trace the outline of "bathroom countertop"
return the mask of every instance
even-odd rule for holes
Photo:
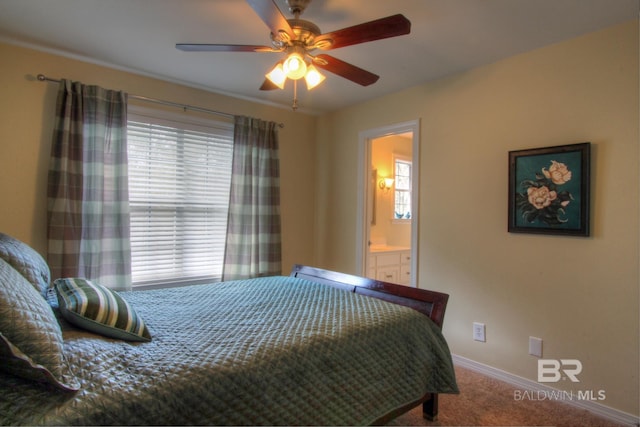
[[[369,252],[374,253],[384,252],[401,251],[406,251],[412,249],[409,247],[402,246],[380,245],[371,245],[369,248]]]

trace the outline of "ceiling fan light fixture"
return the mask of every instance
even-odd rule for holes
[[[305,78],[308,91],[325,81],[325,77],[316,70],[315,66],[362,86],[369,86],[378,80],[379,76],[342,60],[325,54],[317,55],[312,54],[315,49],[324,50],[331,50],[409,34],[411,30],[411,22],[401,14],[397,14],[351,26],[324,34],[316,24],[300,17],[312,0],[246,0],[257,15],[269,29],[271,42],[269,46],[227,44],[176,44],[176,48],[183,51],[218,52],[270,52],[283,54],[280,60],[267,75],[259,89],[263,91],[268,91],[278,88],[283,89],[288,78],[293,80],[294,99],[293,108],[297,109],[297,80]],[[290,18],[285,17],[277,3],[285,1],[294,17]]]
[[[264,76],[281,89],[284,89],[285,81],[286,83],[287,76],[282,64],[278,63],[270,72]]]
[[[303,57],[300,53],[292,52],[287,58],[284,62],[283,67],[285,73],[287,77],[293,80],[296,80],[304,77],[307,72],[307,66],[305,61]]]
[[[305,76],[306,85],[308,90],[311,90],[317,86],[324,81],[326,77],[319,72],[313,65],[308,65],[307,72]]]

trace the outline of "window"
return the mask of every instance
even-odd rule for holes
[[[189,283],[221,280],[224,257],[233,146],[233,125],[215,121],[190,118],[185,115],[163,113],[159,111],[135,108],[130,105],[128,123],[129,191],[131,218],[132,286]]]
[[[395,181],[395,192],[394,215],[394,219],[401,220],[411,220],[411,199],[412,177],[412,162],[407,159],[396,157],[394,159]]]

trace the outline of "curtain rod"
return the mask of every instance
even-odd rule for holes
[[[180,108],[185,110],[189,110],[207,113],[221,116],[232,119],[235,117],[233,114],[217,111],[200,107],[168,101],[137,95],[132,94],[128,94],[128,97],[138,100],[153,103]],[[48,77],[42,74],[37,74],[37,81],[45,81],[57,83],[60,83],[61,80]],[[277,123],[278,127],[284,128],[284,123]]]

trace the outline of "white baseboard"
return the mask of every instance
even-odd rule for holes
[[[560,390],[539,383],[507,372],[454,354],[452,357],[454,364],[510,384],[516,387],[531,391],[554,392],[558,393]],[[635,427],[640,426],[640,418],[631,414],[603,405],[597,402],[586,400],[562,400],[562,402],[581,409],[584,409],[616,423]]]

